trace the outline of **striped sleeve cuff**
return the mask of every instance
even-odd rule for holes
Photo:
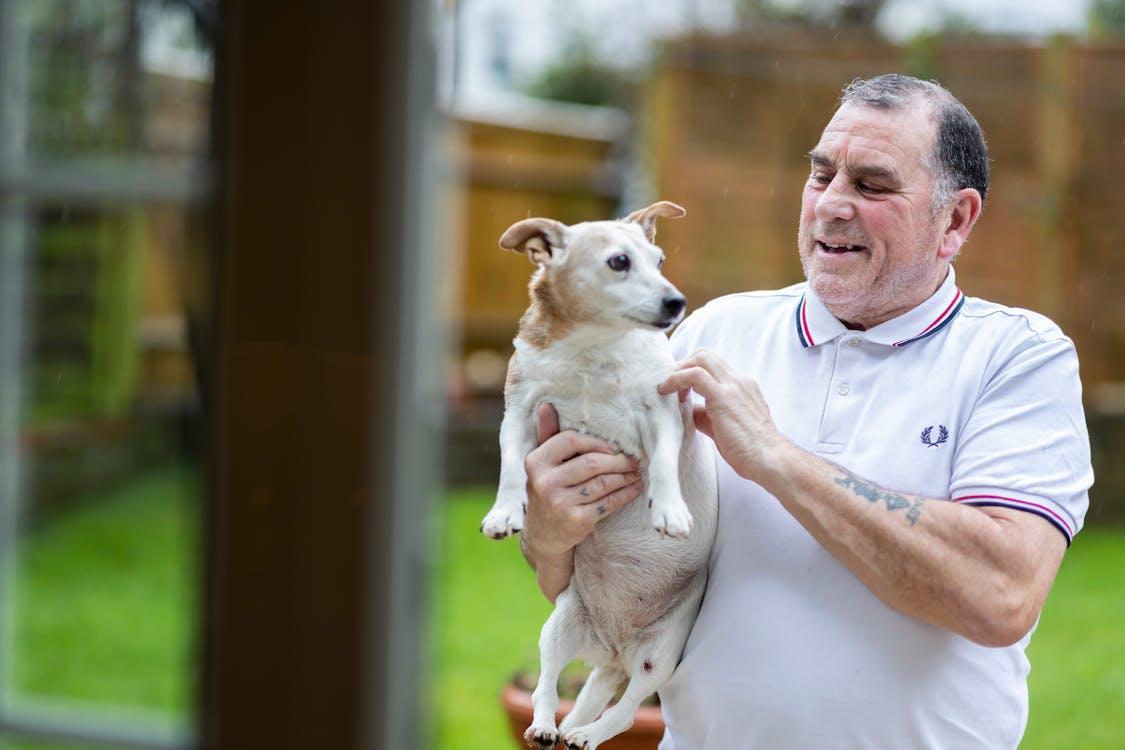
[[[985,487],[959,488],[952,499],[955,502],[975,506],[1005,507],[1036,514],[1054,525],[1064,536],[1069,546],[1078,528],[1073,516],[1060,505],[1052,500],[1038,496],[1007,489]]]

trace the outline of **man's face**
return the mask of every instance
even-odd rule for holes
[[[812,289],[836,316],[847,322],[869,328],[906,311],[928,298],[943,280],[946,261],[937,256],[941,241],[940,223],[931,210],[934,179],[924,160],[932,152],[936,129],[927,104],[921,101],[898,110],[884,110],[853,104],[842,105],[826,127],[817,146],[810,153],[812,169],[804,190],[798,240],[801,262]]]

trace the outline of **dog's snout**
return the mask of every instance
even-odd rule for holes
[[[664,298],[662,304],[662,309],[667,316],[672,317],[679,315],[684,309],[687,303],[686,298],[681,295],[672,295]]]

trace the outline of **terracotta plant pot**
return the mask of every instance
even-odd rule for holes
[[[598,750],[656,750],[664,732],[664,724],[659,706],[641,706],[637,712],[633,726],[625,732],[600,745]],[[533,711],[530,692],[510,683],[502,690],[501,697],[517,747],[525,747],[523,733],[531,723]],[[573,706],[573,701],[563,699],[560,704],[555,720],[560,722]]]

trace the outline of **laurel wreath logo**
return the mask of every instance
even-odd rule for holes
[[[936,447],[947,441],[949,434],[947,428],[943,425],[938,425],[939,431],[938,436],[936,440],[932,440],[932,435],[933,427],[932,425],[925,428],[921,434],[921,441],[929,447]]]

